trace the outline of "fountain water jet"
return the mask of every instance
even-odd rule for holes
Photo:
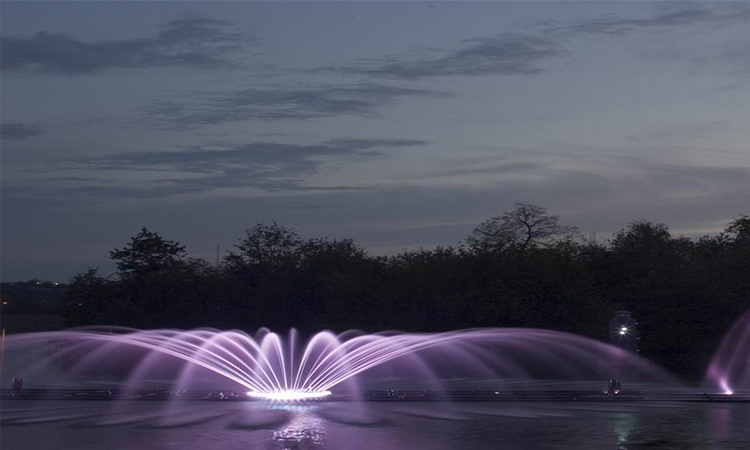
[[[127,372],[129,387],[149,380],[149,374],[166,374],[172,385],[195,384],[197,377],[192,371],[203,369],[244,388],[247,397],[275,401],[300,401],[326,398],[336,389],[364,372],[376,372],[387,366],[402,374],[427,374],[440,382],[480,374],[488,378],[509,380],[551,378],[574,380],[589,377],[599,380],[627,378],[674,381],[666,373],[621,348],[568,333],[536,329],[474,329],[430,334],[390,333],[367,334],[351,331],[339,335],[326,331],[314,334],[304,346],[298,345],[296,332],[292,330],[286,340],[266,329],[261,329],[253,336],[240,331],[221,331],[212,329],[180,330],[148,330],[87,328],[65,331],[15,335],[9,342],[10,346],[54,344],[55,352],[49,359],[63,362],[84,375],[101,368],[118,373]]]
[[[726,334],[708,367],[705,378],[708,385],[719,389],[723,394],[732,395],[738,391],[750,389],[750,309],[737,320]]]

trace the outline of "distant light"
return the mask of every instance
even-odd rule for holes
[[[331,395],[331,391],[313,391],[291,390],[284,390],[282,391],[267,392],[253,391],[246,392],[248,396],[255,398],[277,401],[295,401],[320,399]]]
[[[624,326],[622,326],[619,331],[619,334],[622,335],[626,335],[628,331],[628,327]]]

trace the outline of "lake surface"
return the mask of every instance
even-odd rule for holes
[[[174,404],[162,402],[52,402],[4,401],[2,405],[1,445],[3,450],[112,450],[209,449],[213,450],[286,449],[387,449],[392,450],[441,449],[682,449],[750,449],[750,404],[708,403],[631,403],[627,402],[589,403],[564,402],[558,403],[342,403],[328,402],[305,406],[274,406],[245,402],[185,402]]]

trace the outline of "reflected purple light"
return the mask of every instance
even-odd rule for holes
[[[270,392],[259,392],[251,391],[246,393],[249,397],[275,401],[291,401],[314,400],[325,398],[331,395],[331,391],[311,391],[289,390],[284,391]]]

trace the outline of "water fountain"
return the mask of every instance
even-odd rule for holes
[[[372,334],[350,331],[339,334],[325,331],[312,335],[304,346],[294,329],[286,338],[263,328],[253,336],[240,331],[221,331],[213,329],[179,330],[138,330],[119,328],[87,328],[75,330],[18,335],[9,339],[8,348],[52,348],[50,352],[32,364],[20,362],[12,373],[30,380],[49,370],[50,363],[59,369],[61,380],[75,374],[85,381],[94,377],[124,375],[125,388],[133,390],[156,379],[165,380],[172,391],[195,389],[212,373],[214,383],[223,379],[225,388],[238,390],[248,398],[284,402],[320,400],[335,392],[359,395],[358,390],[384,384],[378,371],[395,374],[402,387],[407,379],[417,388],[444,386],[458,380],[476,382],[481,379],[489,389],[497,390],[503,383],[543,379],[576,381],[587,380],[666,381],[672,379],[669,375],[632,353],[617,347],[573,334],[539,329],[476,329],[426,334],[393,332]]]
[[[726,334],[708,367],[706,374],[706,384],[712,388],[730,396],[736,392],[750,389],[750,310],[738,319]]]
[[[691,421],[704,420],[701,409],[685,412],[704,398],[700,394],[669,391],[680,384],[669,374],[624,348],[568,333],[538,329],[473,329],[439,333],[404,333],[322,332],[303,337],[293,330],[283,336],[263,328],[252,335],[238,330],[139,330],[109,327],[14,335],[7,338],[3,374],[9,387],[12,378],[25,380],[13,397],[5,390],[0,420],[5,438],[26,448],[130,449],[134,446],[181,448],[236,448],[307,449],[360,447],[364,441],[373,448],[457,448],[450,443],[458,436],[472,446],[535,448],[539,440],[552,446],[568,438],[567,448],[579,448],[572,438],[586,425],[585,434],[607,439],[611,424],[619,443],[641,442],[650,446],[649,433],[634,432],[653,425],[658,435],[668,427],[657,420],[672,420],[677,410]],[[743,410],[724,410],[725,403],[705,402],[709,418],[731,433],[742,420]],[[616,395],[603,395],[607,380],[622,381],[623,391]],[[540,429],[563,430],[558,434],[538,435]],[[693,436],[697,441],[716,437]]]

